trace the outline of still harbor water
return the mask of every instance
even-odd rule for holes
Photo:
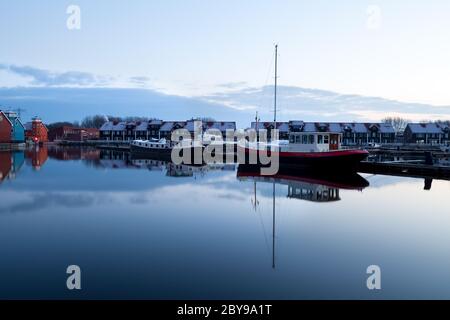
[[[201,167],[182,167],[167,163],[148,160],[133,160],[127,153],[74,148],[42,148],[23,152],[0,152],[0,298],[60,298],[227,299],[311,299],[450,298],[450,181],[445,181],[363,174],[342,180],[328,180],[322,177],[281,173],[275,178],[261,178],[234,165]],[[70,265],[80,265],[82,290],[69,291],[66,286],[66,268]],[[381,290],[368,290],[366,268],[377,264],[381,269]]]

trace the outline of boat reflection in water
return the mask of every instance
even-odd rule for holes
[[[330,202],[340,200],[339,189],[354,190],[361,190],[369,186],[369,182],[358,174],[349,172],[341,175],[322,174],[306,170],[290,170],[286,168],[281,168],[276,175],[268,176],[261,175],[258,166],[244,166],[240,165],[238,169],[237,176],[239,180],[245,180],[250,179],[256,182],[271,183],[288,186],[288,193],[287,197],[290,198],[305,200],[316,202]]]
[[[261,175],[259,166],[251,165],[239,165],[237,172],[237,178],[241,181],[253,180],[254,184],[252,203],[255,212],[259,203],[257,196],[257,182],[268,183],[272,183],[272,268],[275,269],[276,265],[275,261],[276,255],[276,185],[288,186],[288,198],[304,200],[321,203],[333,202],[341,200],[339,194],[339,189],[354,190],[360,191],[369,186],[369,182],[365,179],[356,173],[348,172],[340,175],[327,173],[328,174],[321,174],[316,171],[301,169],[294,169],[285,167],[281,167],[276,175],[267,176]]]

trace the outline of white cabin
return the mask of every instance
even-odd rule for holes
[[[302,152],[324,152],[338,150],[341,148],[342,138],[342,133],[318,132],[291,132],[289,135],[289,144],[280,145],[281,151]]]

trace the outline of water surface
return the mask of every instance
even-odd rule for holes
[[[218,298],[245,299],[440,298],[450,299],[450,181],[433,180],[430,190],[424,190],[425,181],[421,179],[362,174],[347,181],[328,181],[324,178],[282,175],[276,179],[256,177],[251,173],[238,171],[234,165],[197,168],[176,166],[156,161],[132,161],[127,154],[87,149],[42,149],[23,152],[0,152],[0,298],[89,298],[214,299]],[[82,272],[82,291],[69,291],[66,287],[66,267],[73,264],[80,265]],[[366,268],[373,264],[381,266],[382,290],[371,291],[366,288]]]

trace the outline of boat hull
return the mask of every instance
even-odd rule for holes
[[[266,156],[274,158],[278,156],[279,162],[283,167],[304,168],[311,168],[318,169],[322,171],[335,170],[352,170],[356,171],[359,163],[367,158],[369,153],[365,150],[354,149],[356,150],[340,150],[324,152],[276,152],[268,151]],[[259,155],[264,152],[254,149],[244,148],[245,158],[245,164],[250,164],[251,157],[255,158],[256,154],[258,154],[258,161],[256,164],[261,164]]]

